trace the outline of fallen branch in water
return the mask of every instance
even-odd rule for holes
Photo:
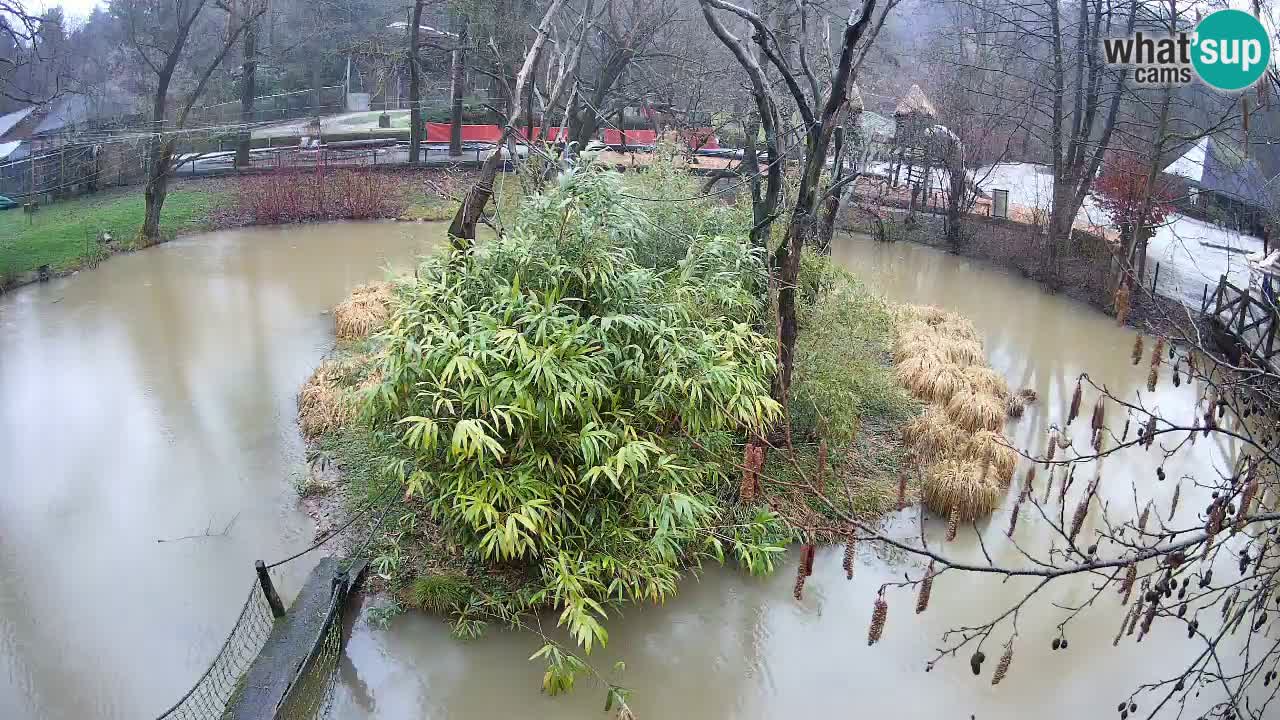
[[[185,540],[200,539],[216,537],[224,537],[228,536],[230,531],[238,518],[240,512],[237,512],[228,522],[220,532],[213,532],[211,522],[206,527],[203,533],[166,539],[156,539],[157,543],[175,542]]]

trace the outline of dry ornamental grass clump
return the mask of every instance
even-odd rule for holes
[[[920,400],[929,403],[925,411],[902,429],[905,441],[925,464],[923,498],[928,508],[957,521],[969,521],[988,515],[996,506],[1003,491],[1012,481],[1018,457],[1001,435],[1006,416],[1019,417],[1036,394],[1028,390],[1013,394],[1004,378],[984,364],[983,350],[976,331],[970,320],[940,308],[906,306],[897,309],[898,332],[893,349],[896,380]]]
[[[947,415],[964,430],[969,432],[988,431],[1000,431],[1003,427],[1006,411],[1003,403],[992,395],[969,393],[954,395],[946,406]]]
[[[350,296],[334,308],[336,336],[342,340],[359,340],[369,336],[386,325],[390,317],[390,304],[392,297],[392,286],[390,282],[381,282],[358,286],[353,290]]]
[[[927,506],[935,512],[949,514],[954,510],[956,519],[966,522],[975,520],[990,514],[998,504],[1003,492],[997,484],[995,469],[972,460],[961,460],[951,459],[932,465],[926,474],[923,486],[923,497]]]
[[[349,394],[339,385],[337,366],[331,361],[324,361],[314,372],[301,389],[298,400],[299,412],[299,425],[304,436],[311,439],[332,431],[351,421],[355,415],[355,407]]]

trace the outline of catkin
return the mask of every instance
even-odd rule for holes
[[[877,595],[874,605],[872,617],[868,635],[868,646],[873,645],[880,640],[887,617],[888,606],[882,595]]]
[[[1050,434],[1048,446],[1046,451],[1045,466],[1048,469],[1055,456],[1058,443],[1058,433],[1055,431]]]
[[[1153,601],[1148,606],[1141,623],[1137,640],[1139,643],[1149,633],[1153,620],[1159,608],[1159,601]]]
[[[1137,528],[1140,533],[1145,532],[1145,529],[1148,522],[1151,510],[1151,503],[1149,502],[1143,511],[1139,519]]]
[[[917,599],[916,612],[918,614],[922,613],[927,609],[930,599],[933,580],[935,572],[934,562],[931,561],[925,576],[922,580]]]
[[[1091,420],[1091,427],[1095,432],[1101,430],[1104,424],[1105,418],[1105,396],[1100,396],[1096,402]]]
[[[1154,392],[1158,381],[1158,365],[1153,364],[1150,368],[1147,380],[1147,388],[1149,392]]]
[[[1239,510],[1236,514],[1234,529],[1238,531],[1242,530],[1246,524],[1249,509],[1252,503],[1257,487],[1257,481],[1251,468],[1249,472],[1245,487],[1241,494]]]
[[[1124,615],[1117,633],[1113,641],[1113,647],[1117,647],[1121,639],[1125,634],[1125,630],[1129,625],[1133,616],[1137,609],[1136,604],[1134,608]]]
[[[1008,538],[1012,538],[1016,528],[1020,512],[1021,498],[1014,504],[1011,514],[1009,527],[1006,534]]]
[[[1122,283],[1117,290],[1114,297],[1114,301],[1117,321],[1118,325],[1123,326],[1126,321],[1130,307],[1130,290],[1127,284]]]
[[[946,541],[950,542],[956,539],[958,533],[959,523],[959,503],[952,505],[950,513],[946,534]]]
[[[1033,490],[1033,485],[1036,474],[1036,469],[1034,465],[1028,469],[1022,494],[1021,494],[1019,502],[1027,500],[1031,497]]]
[[[1141,361],[1143,353],[1143,335],[1139,333],[1136,337],[1135,340],[1132,353],[1132,363],[1134,366],[1138,365]]]
[[[1175,490],[1172,499],[1169,517],[1171,521],[1177,510],[1180,497],[1180,482],[1175,486]]]
[[[1069,534],[1069,541],[1074,542],[1083,525],[1088,513],[1092,496],[1093,486],[1091,485],[1084,494],[1073,515],[1071,528]]]
[[[1078,379],[1071,401],[1067,421],[1067,426],[1075,419],[1079,411],[1082,398],[1082,388],[1081,379]]]
[[[846,575],[847,580],[852,580],[856,559],[856,537],[853,531],[850,531],[844,552],[843,565]]]
[[[1051,498],[1054,481],[1057,469],[1055,466],[1050,472],[1046,485],[1045,494],[1042,503],[1047,504]]]
[[[998,685],[1005,677],[1011,665],[1013,657],[1013,644],[1011,639],[997,665],[996,669],[993,674],[991,682],[993,686]]]
[[[802,546],[801,557],[801,570],[806,577],[812,576],[813,572],[814,561],[816,552],[816,545],[812,544],[806,544]]]
[[[1146,425],[1144,439],[1146,447],[1150,448],[1154,441],[1157,422],[1156,416],[1151,415]]]
[[[1122,605],[1127,605],[1131,597],[1133,588],[1136,583],[1137,575],[1137,567],[1136,562],[1130,562],[1127,568],[1125,577],[1120,586],[1119,590]]]

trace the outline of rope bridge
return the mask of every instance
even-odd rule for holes
[[[171,707],[159,716],[157,720],[316,720],[326,717],[331,706],[342,649],[343,612],[366,567],[366,561],[358,559],[342,564],[330,557],[319,560],[288,612],[277,594],[269,571],[311,553],[345,531],[377,506],[383,511],[351,558],[362,558],[390,509],[394,485],[388,483],[373,501],[308,548],[268,565],[259,560],[246,602],[221,649],[191,689]]]
[[[291,608],[286,613],[261,562],[242,610],[221,649],[193,687],[175,704],[159,716],[159,720],[311,720],[327,717],[336,683],[336,669],[342,653],[343,614],[350,594],[364,569],[363,562],[345,570],[333,558],[325,558],[315,567]]]

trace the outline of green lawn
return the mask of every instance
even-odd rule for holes
[[[0,212],[0,288],[9,280],[47,263],[56,271],[71,270],[84,264],[98,250],[94,240],[102,231],[109,231],[123,246],[130,246],[141,225],[144,209],[143,195],[140,190],[76,198],[42,206],[31,220],[19,208]],[[174,190],[169,193],[163,208],[162,229],[166,236],[198,230],[205,226],[211,210],[223,199],[222,193],[196,190]]]

